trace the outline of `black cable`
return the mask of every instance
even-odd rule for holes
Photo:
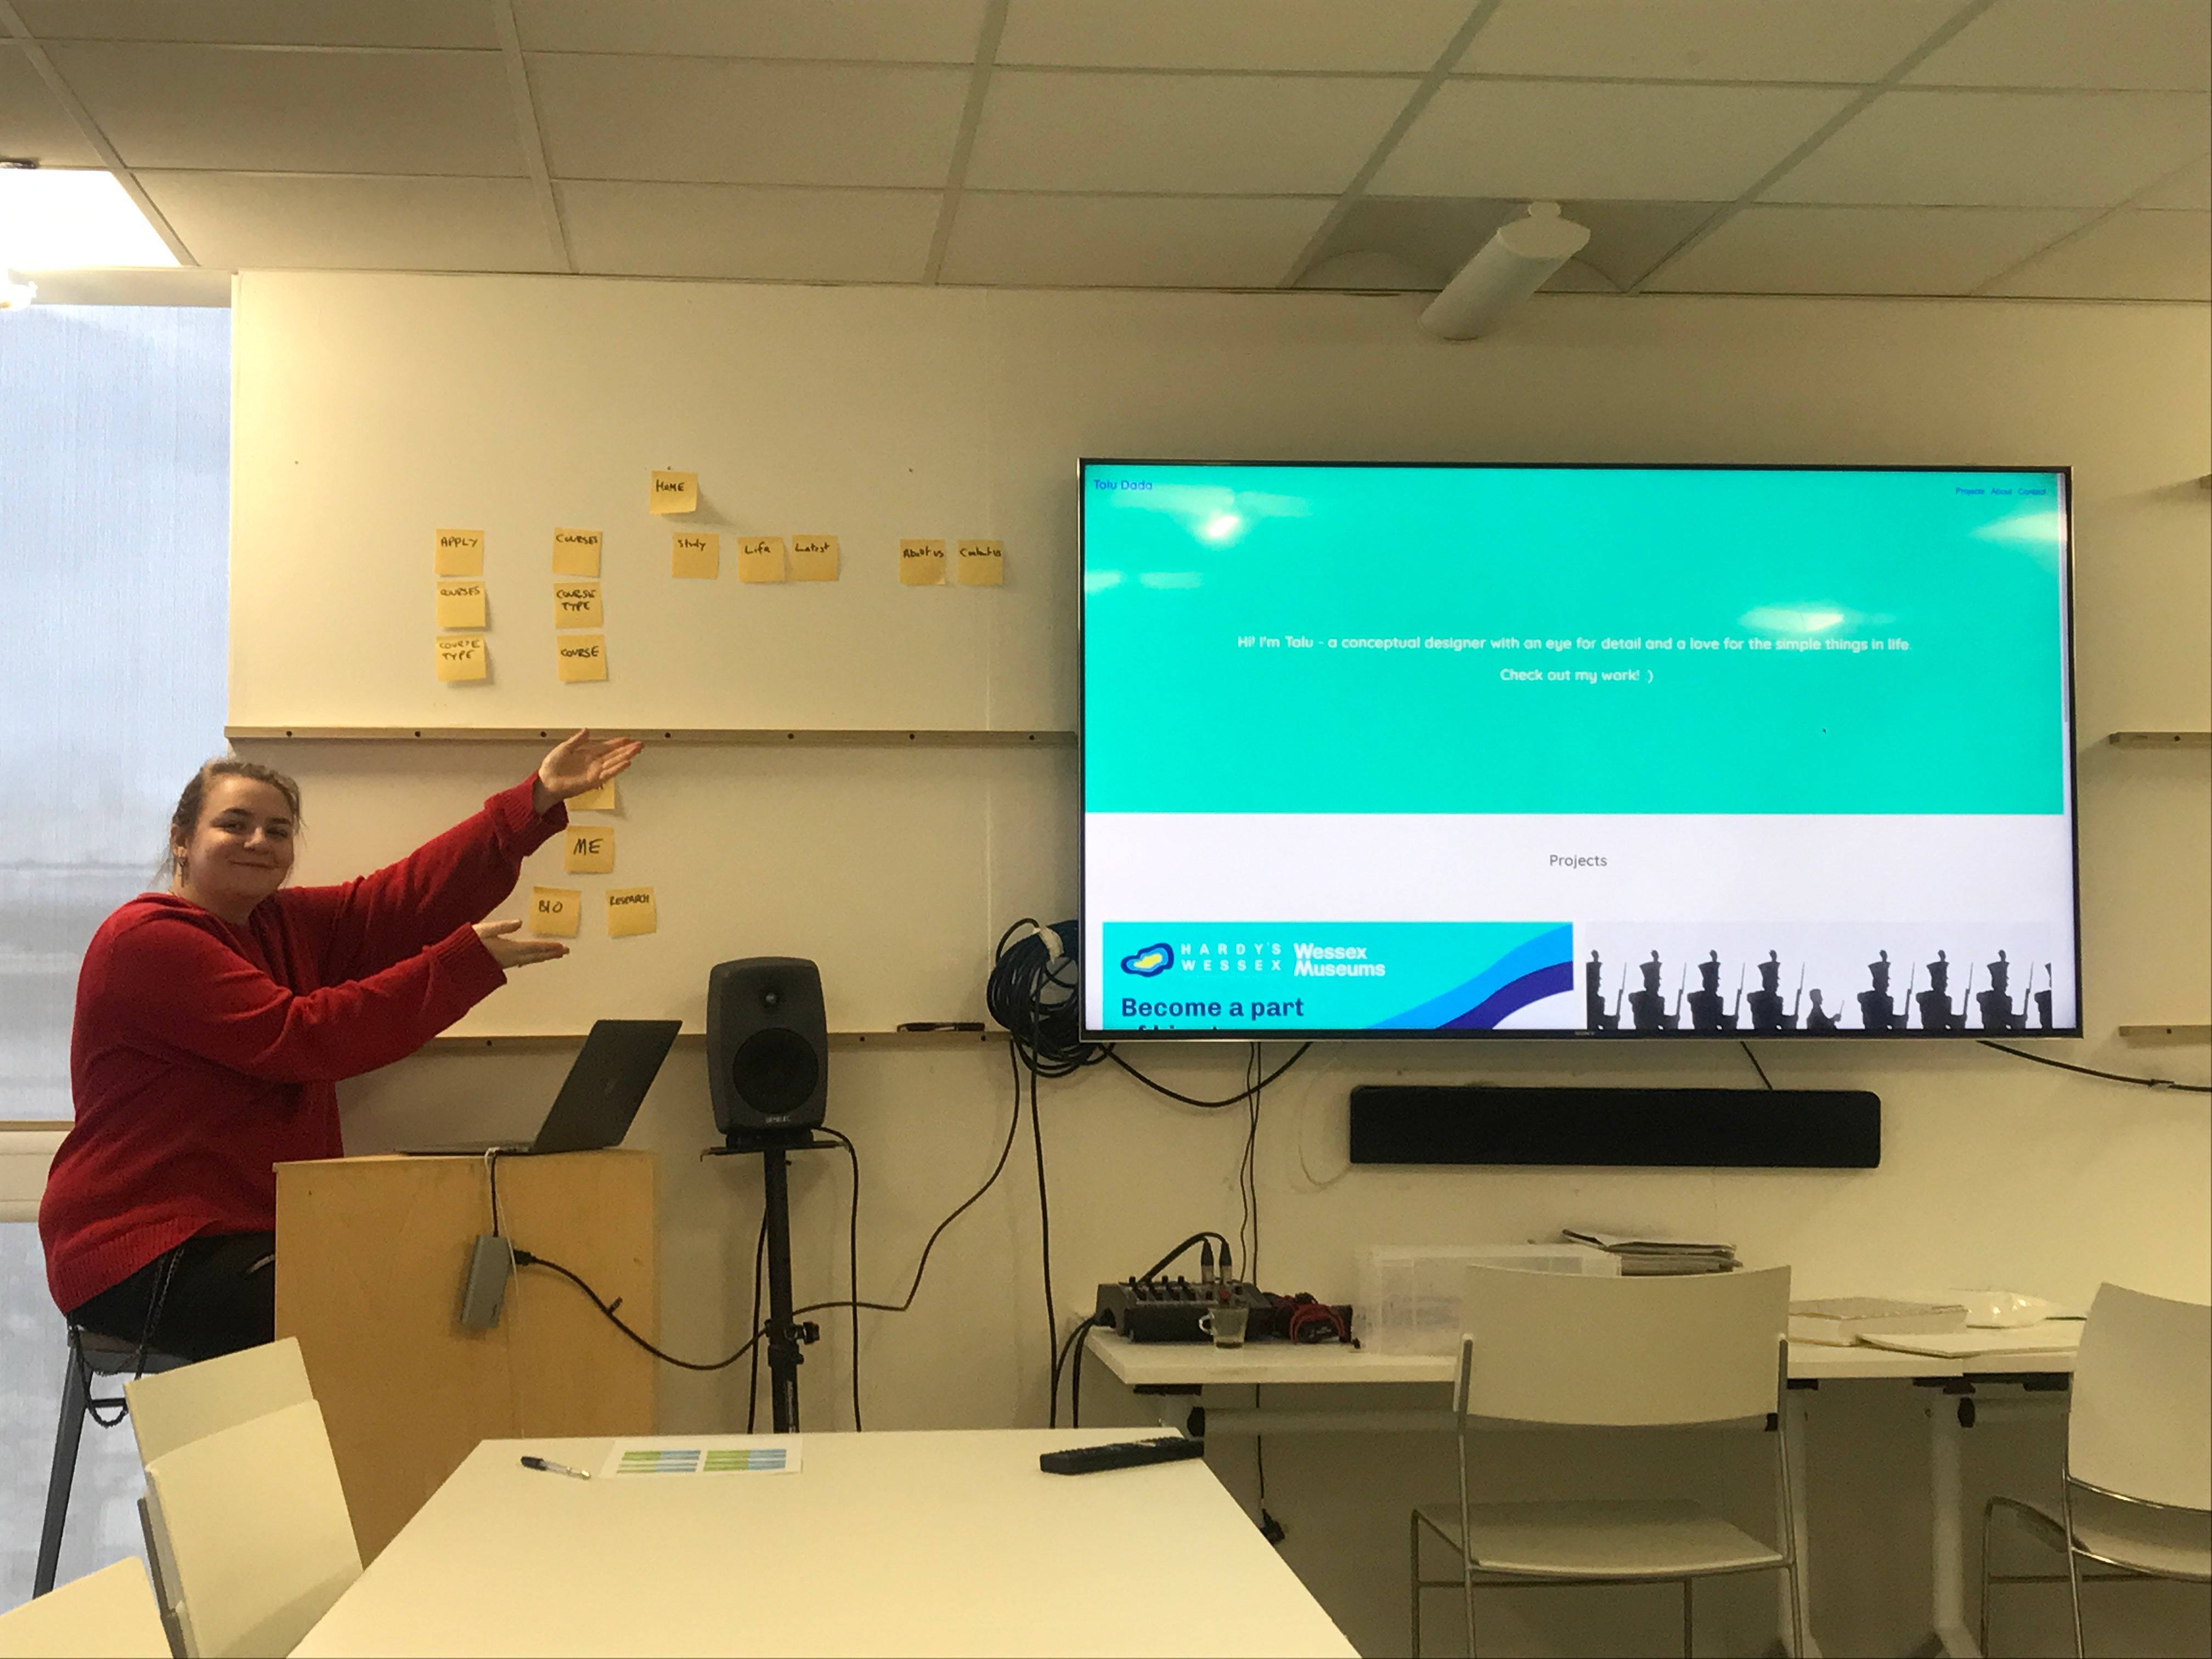
[[[1244,1103],[1255,1091],[1253,1087],[1218,1101],[1202,1100],[1180,1093],[1156,1082],[1120,1055],[1111,1046],[1103,1049],[1103,1055],[1155,1092],[1188,1106],[1206,1109],[1218,1109]],[[1310,1041],[1303,1044],[1286,1061],[1260,1080],[1257,1088],[1272,1085],[1300,1060],[1313,1045]]]
[[[1053,1280],[1048,1182],[1041,1127],[1036,1072],[1032,1068],[1029,1074],[1029,1106],[1035,1158],[1040,1227],[1041,1270],[1048,1334],[1048,1356],[1056,1381],[1058,1328]],[[1012,1043],[1008,1052],[1016,1066],[1014,1079],[1017,1109],[1018,1113],[1021,1081],[1020,1061]]]
[[[502,1235],[496,1180],[496,1163],[502,1152],[501,1147],[487,1148],[483,1155],[487,1171],[489,1188],[490,1231],[495,1238]]]
[[[757,1328],[745,1343],[723,1359],[713,1362],[693,1362],[669,1354],[645,1339],[619,1317],[617,1311],[623,1298],[608,1304],[580,1276],[564,1266],[517,1248],[513,1253],[518,1267],[542,1267],[556,1273],[572,1282],[633,1343],[665,1363],[693,1371],[711,1372],[729,1367],[752,1350],[765,1333]]]
[[[2212,1095],[2212,1085],[2192,1084],[2164,1078],[2152,1078],[2116,1073],[2037,1054],[1985,1039],[1978,1039],[1982,1045],[2002,1054],[2046,1066],[2103,1079],[2153,1089]]]
[[[1048,928],[1026,916],[1009,927],[998,942],[986,986],[986,1006],[992,1017],[1008,1031],[1024,1064],[1037,1075],[1048,1079],[1064,1078],[1104,1059],[1107,1050],[1081,1040],[1079,989],[1079,922],[1070,919]],[[1018,940],[1014,935],[1025,927],[1032,931]]]
[[[1175,1247],[1143,1273],[1136,1276],[1139,1282],[1148,1282],[1193,1246],[1209,1240],[1218,1243],[1226,1248],[1230,1242],[1224,1235],[1211,1230],[1205,1230],[1193,1234]]]
[[[1086,1340],[1079,1341],[1074,1350],[1071,1388],[1071,1427],[1080,1428],[1080,1396],[1083,1366],[1087,1350],[1087,1333],[1100,1322],[1097,1314],[1094,1314],[1079,1327],[1078,1335]]]
[[[1249,1046],[1247,1066],[1248,1128],[1239,1166],[1239,1188],[1243,1222],[1240,1233],[1247,1279],[1255,1285],[1259,1280],[1259,1200],[1256,1176],[1256,1139],[1259,1128],[1261,1057],[1261,1045],[1255,1042]],[[1249,1228],[1249,1240],[1245,1236],[1244,1228]]]
[[[838,1131],[823,1126],[819,1131],[843,1146],[851,1161],[853,1181],[848,1231],[848,1285],[855,1298],[858,1293],[858,1262],[857,1239],[860,1176],[857,1151],[851,1139]],[[862,1430],[860,1368],[860,1308],[856,1300],[851,1310],[851,1338],[852,1400],[855,1433]]]
[[[1740,1040],[1740,1045],[1747,1058],[1753,1065],[1766,1090],[1772,1091],[1774,1086],[1764,1068],[1749,1046],[1747,1040]]]
[[[1095,1315],[1073,1328],[1066,1340],[1058,1345],[1054,1357],[1050,1377],[1050,1398],[1048,1403],[1048,1426],[1056,1427],[1060,1377],[1077,1345],[1096,1322]]]
[[[768,1229],[767,1218],[764,1212],[757,1237],[752,1284],[752,1300],[749,1328],[757,1333],[761,1330],[760,1308],[763,1295],[764,1258]],[[757,1428],[759,1371],[761,1348],[756,1345],[752,1352],[748,1404],[747,1433],[755,1432]]]

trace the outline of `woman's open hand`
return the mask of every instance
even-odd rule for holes
[[[482,944],[502,971],[561,957],[568,954],[568,946],[556,940],[512,939],[522,926],[519,919],[477,923],[474,928]]]
[[[533,806],[541,814],[555,804],[602,786],[627,769],[641,750],[642,744],[634,739],[594,739],[587,730],[580,730],[552,750],[541,763],[533,787]]]

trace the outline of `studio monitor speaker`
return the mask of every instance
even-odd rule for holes
[[[723,963],[710,969],[707,1014],[707,1045],[711,1097],[716,1127],[726,1134],[811,1128],[823,1122],[828,1068],[826,1016],[819,969],[811,960],[758,957]]]

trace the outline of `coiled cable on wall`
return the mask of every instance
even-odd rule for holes
[[[1036,1078],[1061,1079],[1106,1059],[1106,1048],[1080,1040],[1079,922],[1071,920],[1047,926],[1025,917],[1009,927],[998,943],[986,988],[987,1007],[992,1018],[1009,1032],[1020,1065]]]

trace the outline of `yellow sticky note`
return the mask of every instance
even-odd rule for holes
[[[710,532],[675,532],[672,544],[672,575],[679,578],[716,578],[719,574],[719,535]]]
[[[1003,585],[1003,546],[996,540],[981,541],[960,541],[956,548],[955,578],[960,585],[990,586]]]
[[[686,471],[655,471],[651,473],[649,490],[649,511],[656,514],[686,514],[695,511],[698,504],[696,473]]]
[[[566,832],[564,841],[564,871],[572,873],[609,873],[614,870],[615,844],[613,828],[604,825],[571,825]]]
[[[538,935],[574,939],[579,934],[582,895],[580,890],[538,886],[532,890],[528,931]]]
[[[738,544],[737,570],[739,581],[750,583],[779,583],[785,580],[785,545],[781,538],[744,538]]]
[[[791,539],[788,572],[791,581],[835,581],[839,576],[839,544],[836,536],[795,536]]]
[[[553,533],[551,570],[555,575],[595,577],[599,575],[603,538],[600,531],[557,527]]]
[[[558,678],[564,682],[584,682],[604,681],[608,678],[604,635],[596,634],[571,634],[556,635]]]
[[[943,540],[924,539],[907,539],[900,543],[899,577],[901,584],[912,586],[940,585],[944,582],[945,568],[945,548]]]
[[[617,785],[612,780],[596,787],[569,798],[565,804],[570,812],[580,810],[613,812],[617,811]]]
[[[600,586],[597,581],[556,583],[554,589],[555,626],[558,630],[604,626]]]
[[[435,532],[435,554],[434,574],[441,576],[481,576],[483,573],[483,534],[481,530],[440,529]]]
[[[615,937],[625,937],[654,933],[658,926],[653,890],[650,887],[607,890],[605,896],[609,935]]]
[[[480,580],[440,580],[437,584],[435,614],[437,626],[442,629],[482,629],[487,625],[485,584]]]
[[[480,634],[438,635],[434,639],[437,679],[445,682],[481,681],[488,678],[488,652],[483,636]]]

